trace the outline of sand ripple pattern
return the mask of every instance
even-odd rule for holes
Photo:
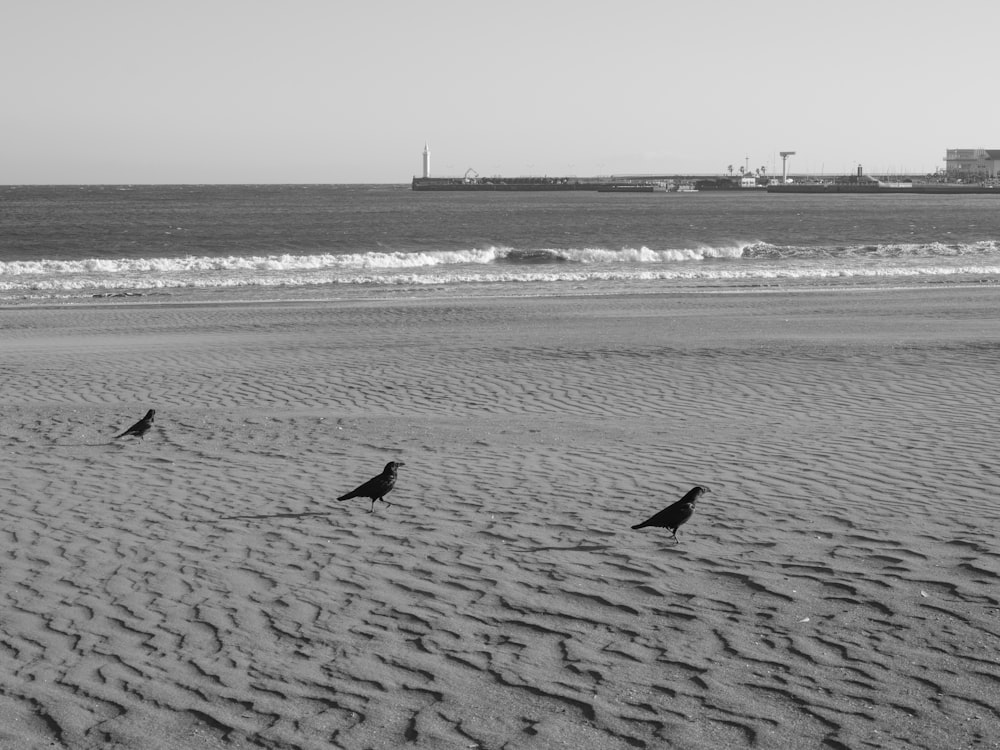
[[[1000,742],[1000,553],[997,549],[1000,325],[969,326],[999,306],[992,300],[944,301],[931,324],[913,318],[925,298],[874,299],[847,310],[842,298],[711,300],[535,300],[432,303],[4,311],[0,494],[5,511],[0,550],[0,748],[804,748],[987,748]],[[699,482],[712,487],[676,548],[662,535],[627,528]],[[395,457],[406,461],[389,508],[332,499]],[[158,421],[144,441],[109,439],[152,406]]]

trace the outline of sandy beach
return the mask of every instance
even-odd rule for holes
[[[0,558],[0,748],[573,748],[987,748],[1000,746],[1000,500],[1000,287],[909,290],[181,305],[105,304],[81,307],[0,309],[0,494],[4,509]],[[700,483],[710,488],[675,544],[664,529],[629,529]],[[334,500],[392,460],[404,461],[390,505]],[[145,439],[113,438],[151,408],[157,420]]]

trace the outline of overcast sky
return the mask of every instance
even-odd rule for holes
[[[780,170],[779,150],[791,150],[793,171],[840,173],[856,170],[928,172],[942,166],[946,148],[1000,148],[1000,102],[995,85],[1000,62],[1000,2],[984,0],[921,3],[899,0],[509,0],[488,3],[476,0],[0,0],[0,184],[101,183],[404,183],[421,170],[421,150],[429,143],[434,176],[461,175],[471,168],[483,175],[585,175],[692,172],[721,173],[729,165]]]

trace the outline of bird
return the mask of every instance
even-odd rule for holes
[[[641,529],[648,526],[662,527],[671,531],[675,542],[679,544],[677,533],[678,529],[691,518],[694,512],[696,500],[704,493],[711,491],[705,486],[696,486],[691,489],[679,500],[660,511],[648,519],[631,527],[633,529]]]
[[[374,512],[374,504],[378,499],[389,505],[393,505],[384,499],[384,495],[391,491],[395,485],[398,467],[405,465],[402,461],[389,461],[381,473],[365,482],[353,490],[337,498],[337,500],[341,501],[357,497],[364,497],[371,498],[372,502],[370,512]]]
[[[120,434],[116,436],[116,439],[129,435],[133,435],[142,439],[144,435],[150,428],[154,420],[155,409],[149,409],[145,416]]]

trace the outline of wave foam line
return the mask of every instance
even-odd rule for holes
[[[743,247],[742,258],[758,260],[817,260],[829,258],[842,259],[918,259],[951,258],[971,256],[986,257],[1000,255],[1000,241],[986,240],[980,242],[948,244],[939,242],[923,243],[894,243],[818,246],[820,247],[778,246],[763,242],[752,243]]]
[[[950,245],[942,243],[802,247],[778,246],[763,242],[737,243],[726,245],[654,250],[646,246],[620,248],[522,249],[500,246],[481,249],[408,252],[370,252],[346,254],[323,253],[307,255],[278,254],[263,256],[204,256],[63,260],[0,261],[0,279],[25,276],[116,275],[231,272],[247,272],[382,271],[430,269],[451,266],[578,264],[585,265],[637,264],[649,265],[712,260],[735,260],[916,259],[952,258],[970,256],[989,258],[1000,255],[1000,241],[991,241]]]
[[[160,275],[129,277],[51,277],[17,280],[0,280],[0,292],[123,290],[197,288],[201,289],[247,287],[297,287],[321,285],[359,285],[412,286],[491,283],[629,281],[747,282],[784,280],[804,282],[837,278],[896,278],[969,276],[1000,277],[1000,264],[947,267],[943,266],[843,268],[744,267],[724,266],[653,270],[633,269],[594,271],[572,270],[549,272],[513,271],[509,272],[343,273],[330,272],[274,274],[249,273],[235,274]]]
[[[655,250],[645,247],[614,250],[599,248],[529,250],[500,247],[454,251],[392,252],[372,252],[348,254],[337,254],[245,256],[205,256],[64,260],[44,260],[0,262],[0,278],[29,275],[116,274],[233,271],[284,271],[338,269],[386,269],[429,268],[452,265],[463,265],[563,263],[597,264],[602,263],[653,263],[741,257],[745,246]]]

